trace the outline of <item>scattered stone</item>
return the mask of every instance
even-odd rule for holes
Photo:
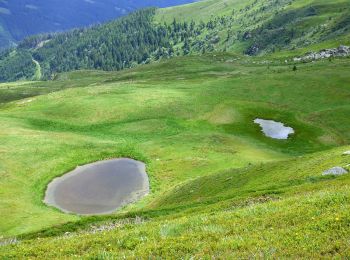
[[[347,151],[342,154],[344,155],[350,155],[350,151]]]
[[[144,218],[137,216],[135,218],[131,218],[118,220],[100,225],[92,225],[90,229],[87,233],[92,233],[92,234],[104,232],[113,230],[119,228],[120,228],[126,225],[139,225],[145,223],[146,221]]]
[[[349,173],[348,172],[347,170],[341,167],[337,166],[338,167],[334,167],[328,170],[324,171],[322,175],[326,176],[327,175],[333,175],[337,176],[345,174]]]
[[[246,52],[247,55],[251,55],[252,56],[257,54],[260,50],[260,48],[256,45],[252,45],[251,48],[250,46]]]
[[[243,40],[247,40],[252,38],[252,36],[251,32],[248,31],[244,33],[243,36]]]
[[[11,245],[19,243],[19,242],[16,238],[12,238],[4,239],[0,237],[0,246],[4,246]]]
[[[215,44],[219,42],[220,41],[220,37],[218,35],[214,36],[213,38],[211,38],[210,42],[211,40],[211,43]]]
[[[32,102],[34,100],[32,99],[28,99],[20,101],[16,104],[20,104],[20,105]]]
[[[316,60],[334,57],[343,57],[350,56],[350,47],[342,45],[337,48],[328,49],[324,49],[318,52],[312,52],[306,53],[306,55],[302,57],[297,57],[292,60],[295,62],[305,61],[312,60]]]

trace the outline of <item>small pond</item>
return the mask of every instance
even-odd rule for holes
[[[117,208],[136,201],[149,193],[149,182],[144,163],[130,159],[122,158],[102,161],[82,166],[78,166],[75,170],[53,180],[48,186],[45,197],[45,203],[58,208],[67,213],[74,213],[84,215],[91,215],[106,214],[114,212]]]
[[[289,135],[295,133],[293,128],[285,126],[283,123],[270,120],[258,119],[260,118],[254,120],[254,123],[259,124],[262,129],[262,132],[268,137],[270,137],[276,139],[288,139]]]

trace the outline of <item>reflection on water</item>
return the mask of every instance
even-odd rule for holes
[[[46,192],[45,201],[48,205],[52,205],[66,212],[81,214],[105,214],[110,213],[122,206],[135,201],[149,193],[149,186],[148,177],[146,173],[144,164],[133,159],[124,159],[117,159],[102,161],[78,167],[73,171],[59,178],[57,178],[50,183]]]
[[[276,139],[288,139],[289,135],[294,133],[294,132],[293,128],[285,126],[283,123],[277,122],[272,120],[256,119],[254,121],[255,123],[260,125],[264,134],[269,137]]]

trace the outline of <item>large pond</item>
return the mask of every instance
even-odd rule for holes
[[[290,127],[285,126],[283,123],[274,121],[272,120],[266,120],[257,118],[253,121],[257,124],[259,124],[262,129],[262,132],[267,136],[276,139],[288,139],[289,135],[294,134],[294,129]]]
[[[67,213],[74,213],[84,215],[89,215],[106,214],[111,213],[120,207],[138,200],[149,193],[149,182],[144,163],[130,159],[124,158],[122,159],[115,159],[98,162],[82,166],[78,166],[75,170],[53,180],[48,186],[45,197],[45,203],[58,208]]]

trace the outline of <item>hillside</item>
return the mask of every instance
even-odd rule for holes
[[[138,9],[151,6],[163,7],[193,2],[190,0],[154,0],[156,1],[126,0],[121,1],[105,0],[94,1],[90,0],[77,0],[73,1],[67,0],[52,0],[48,1],[38,0],[17,0],[15,1],[0,1],[0,49],[10,46],[18,42],[31,35],[42,33],[49,33],[71,29],[105,22],[127,14]]]
[[[63,228],[62,233],[54,237],[45,237],[27,241],[15,246],[3,248],[5,257],[56,258],[74,257],[93,258],[117,258],[122,257],[131,258],[138,257],[147,258],[152,257],[175,258],[180,256],[186,258],[199,258],[213,256],[221,258],[279,257],[304,258],[317,258],[348,257],[350,253],[347,242],[350,216],[343,206],[349,204],[349,178],[327,179],[316,179],[310,170],[322,170],[319,164],[320,160],[325,165],[331,165],[336,161],[346,163],[340,154],[349,146],[286,164],[291,168],[299,170],[299,174],[293,179],[286,179],[284,174],[291,174],[291,169],[279,169],[280,178],[274,178],[275,186],[260,187],[257,183],[265,180],[258,176],[267,177],[269,182],[271,176],[266,176],[265,171],[271,170],[271,166],[266,166],[259,171],[260,175],[255,175],[256,179],[249,182],[247,186],[257,189],[262,188],[261,192],[249,197],[235,185],[239,173],[232,171],[222,175],[216,175],[209,181],[203,178],[188,186],[195,191],[199,190],[197,184],[202,181],[200,191],[210,190],[211,199],[218,200],[218,194],[228,192],[230,184],[235,186],[235,193],[220,198],[222,202],[215,204],[205,203],[201,206],[197,199],[190,209],[184,207],[176,209],[179,213],[168,216],[153,218],[139,216],[98,222],[80,231],[68,232]],[[189,190],[179,190],[186,202]],[[224,189],[217,191],[217,185],[226,184]],[[257,169],[246,170],[248,176]],[[185,201],[177,198],[176,203]],[[272,170],[277,170],[274,164]]]
[[[29,37],[0,56],[0,80],[13,82],[0,83],[0,259],[192,259],[291,258],[295,259],[350,258],[350,117],[350,48],[345,46],[337,49],[317,52],[322,49],[350,45],[349,16],[350,5],[344,0],[329,1],[321,0],[206,0],[181,6],[159,9],[151,8],[140,10],[108,23],[62,33]],[[83,206],[108,206],[106,201],[116,198],[112,179],[103,180],[105,199],[98,205],[87,184],[91,185],[94,192],[98,191],[97,181],[105,177],[95,170],[96,180],[82,170],[88,165],[121,158],[137,160],[146,178],[147,190],[137,200],[132,198],[141,190],[135,188],[125,202],[100,215],[81,215],[68,212],[56,202],[57,194],[47,192],[53,182],[78,170],[89,182],[81,181],[82,190],[76,191],[91,200]],[[69,205],[78,204],[67,187],[61,192]],[[271,137],[278,126],[286,137]],[[123,173],[124,182],[119,187],[128,185],[128,175]],[[327,56],[332,52],[348,52],[343,55]],[[268,123],[264,126],[257,124],[257,118]],[[48,193],[53,203],[46,204]],[[115,174],[119,168],[106,169]]]
[[[3,54],[0,58],[0,81],[9,81],[34,78],[35,65],[31,59],[38,61],[42,68],[43,79],[53,79],[57,73],[80,69],[119,70],[154,61],[164,58],[218,51],[225,51],[239,54],[258,55],[266,54],[275,55],[283,51],[287,54],[292,51],[301,54],[311,50],[317,51],[323,48],[336,47],[342,44],[349,44],[350,8],[346,0],[331,2],[319,0],[311,1],[298,0],[250,1],[220,0],[222,1],[203,1],[183,6],[156,10],[148,9],[134,13],[129,16],[107,24],[87,29],[81,29],[57,35],[44,35],[30,38],[22,42],[19,47]],[[138,28],[136,34],[133,28]]]
[[[0,50],[1,50],[5,47],[10,47],[15,46],[15,41],[11,35],[8,30],[5,26],[5,24],[1,21],[1,17],[0,20]]]
[[[4,84],[0,86],[2,103],[0,111],[1,125],[1,203],[0,232],[6,237],[16,237],[22,242],[12,244],[13,240],[3,239],[0,253],[2,257],[23,258],[65,258],[73,255],[92,258],[119,256],[160,256],[164,257],[217,255],[225,258],[235,252],[236,256],[251,257],[257,254],[272,257],[287,256],[348,256],[348,215],[346,209],[349,205],[348,183],[349,175],[338,177],[323,177],[322,172],[332,167],[349,165],[350,157],[342,154],[350,149],[349,120],[349,59],[300,64],[296,73],[287,63],[276,61],[268,67],[255,58],[237,59],[226,54],[211,55],[183,57],[119,72],[82,71],[59,75],[55,81]],[[151,195],[140,202],[112,215],[97,217],[82,217],[63,213],[42,203],[42,196],[48,181],[78,165],[111,157],[130,157],[146,162],[152,189]],[[274,140],[263,136],[258,126],[253,123],[255,117],[270,118],[293,126],[296,132],[289,140]]]
[[[260,53],[273,53],[286,49],[294,51],[301,48],[305,50],[310,48],[335,47],[334,44],[344,43],[348,43],[348,39],[350,27],[350,7],[347,1],[333,1],[313,0],[309,1],[301,0],[286,0],[264,1],[254,0],[244,1],[232,0],[218,1],[210,0],[196,3],[185,6],[173,7],[158,10],[156,21],[169,23],[174,19],[185,22],[189,22],[193,20],[197,22],[207,22],[216,17],[220,18],[216,27],[209,36],[218,36],[221,40],[215,47],[220,50],[237,51],[246,53],[250,55]]]

